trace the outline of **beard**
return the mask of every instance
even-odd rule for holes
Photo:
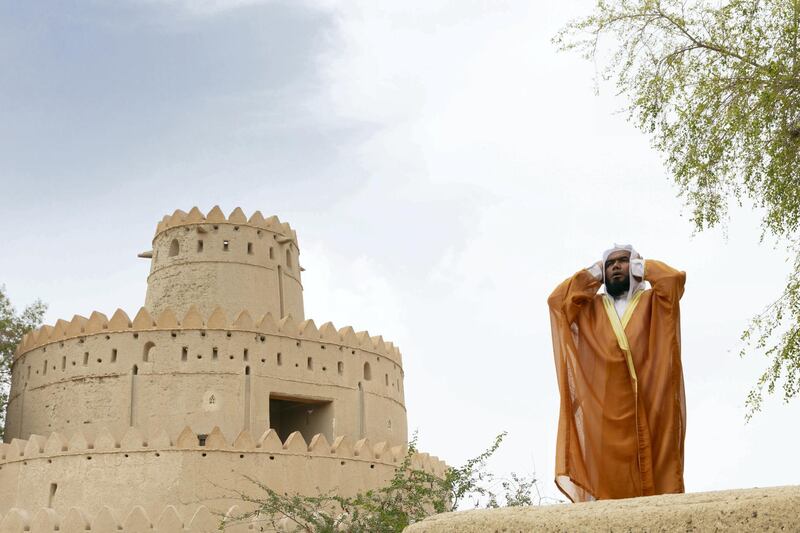
[[[629,290],[630,286],[630,280],[629,276],[619,281],[612,281],[608,280],[605,284],[606,288],[606,292],[611,296],[615,298],[623,294]]]

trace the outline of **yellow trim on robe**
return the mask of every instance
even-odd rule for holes
[[[625,355],[628,368],[633,384],[635,391],[638,391],[638,380],[635,368],[633,362],[631,350],[624,329],[629,321],[635,308],[639,301],[641,296],[644,291],[640,289],[634,296],[628,305],[621,320],[616,311],[613,300],[608,294],[604,295],[603,300],[604,306],[619,345]]]

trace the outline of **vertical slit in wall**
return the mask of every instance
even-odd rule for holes
[[[244,349],[243,352],[243,359],[246,363],[249,359],[249,354],[248,349]]]
[[[48,361],[46,360],[44,360],[43,369],[43,375],[46,375],[47,371]]]
[[[181,361],[184,362],[186,362],[188,358],[188,347],[184,346],[185,347],[182,347]]]
[[[111,361],[112,363],[116,362],[117,358],[117,350],[118,349],[114,348],[111,353]]]
[[[365,438],[365,423],[364,400],[364,390],[361,382],[359,382],[358,385],[359,396],[358,401],[358,430],[359,438]]]
[[[57,484],[55,483],[51,483],[50,486],[49,491],[48,504],[47,508],[52,508],[57,489]]]
[[[244,380],[245,380],[244,403],[244,425],[243,429],[249,431],[250,427],[251,407],[251,382],[250,367],[246,365],[245,370],[245,375]]]
[[[138,367],[134,364],[132,371],[131,379],[130,396],[130,405],[129,420],[129,424],[132,428],[134,426],[135,418],[136,386],[138,371]]]
[[[284,300],[283,279],[282,268],[279,264],[277,267],[278,277],[279,301],[280,318],[283,318],[285,316],[284,311]]]
[[[84,353],[83,362],[83,366],[87,366],[88,365],[89,353],[87,352]]]
[[[218,361],[218,349],[217,347],[213,347],[212,350],[212,360],[216,361],[217,359]]]
[[[61,368],[64,372],[66,368],[66,356],[62,356]]]

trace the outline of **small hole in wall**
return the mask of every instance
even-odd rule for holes
[[[155,455],[155,457],[160,457],[160,453],[156,452]]]
[[[243,453],[242,455],[241,453],[239,456],[240,459],[243,459],[244,457]]]
[[[201,455],[202,457],[206,457],[207,455],[204,451]]]
[[[299,341],[297,341],[296,344],[297,347],[300,347],[301,346],[301,342]]]
[[[324,372],[328,369],[324,366],[322,368],[323,373]]]
[[[231,354],[229,357],[230,360],[233,360],[234,358],[233,354],[232,356]]]
[[[219,228],[219,226],[218,225],[214,225],[213,228],[213,230],[218,230]]]
[[[198,354],[197,357],[198,360],[202,359],[202,355],[200,354]]]
[[[105,338],[106,340],[110,340],[110,336],[108,335],[106,335]]]
[[[260,340],[261,342],[265,342],[265,336],[260,336]]]
[[[87,456],[87,460],[91,460],[92,458],[92,456]]]
[[[265,363],[266,361],[263,357],[261,360],[261,363]]]
[[[275,457],[271,455],[270,457],[269,455],[269,459],[271,460],[274,460],[275,458]]]
[[[374,463],[373,465],[372,463],[370,466],[371,469],[374,469],[375,467]]]
[[[320,345],[320,347],[323,351],[324,350],[326,349],[325,345]]]
[[[177,337],[177,333],[174,331],[171,332],[171,337],[174,338],[176,338]]]
[[[346,465],[345,464],[345,461],[341,461],[340,464],[342,466]]]
[[[206,336],[206,332],[205,331],[201,331],[200,334],[201,337],[205,337]]]
[[[239,230],[239,226],[234,226],[234,230],[237,231]]]
[[[129,457],[129,454],[124,454],[124,457],[127,458]]]
[[[139,335],[138,333],[133,333],[133,337],[134,339],[138,339]]]
[[[102,359],[100,358],[98,358],[97,361],[97,363],[102,363]]]
[[[229,339],[232,335],[232,334],[229,330],[226,334],[226,335]]]

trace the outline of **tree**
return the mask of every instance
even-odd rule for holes
[[[727,223],[729,204],[748,205],[763,210],[761,239],[770,236],[785,244],[794,261],[783,293],[754,318],[742,336],[742,355],[749,351],[763,352],[771,361],[747,397],[747,419],[760,410],[765,387],[770,395],[781,380],[785,401],[800,393],[800,164],[800,39],[800,0],[731,0],[721,3],[708,0],[599,0],[592,15],[567,24],[552,40],[560,50],[579,50],[587,59],[597,59],[601,53],[600,38],[607,36],[613,39],[613,53],[602,70],[602,79],[613,79],[620,94],[628,98],[629,119],[650,136],[653,146],[660,151],[691,213],[697,232]]]
[[[236,493],[240,500],[256,508],[251,512],[226,518],[220,526],[246,522],[255,518],[276,530],[290,530],[311,533],[331,533],[342,531],[353,533],[399,533],[409,525],[433,514],[454,510],[466,499],[476,508],[483,502],[489,507],[498,507],[497,497],[490,486],[495,477],[486,470],[486,463],[499,447],[507,433],[498,434],[488,449],[458,467],[448,467],[443,478],[411,467],[411,458],[416,452],[416,435],[412,440],[402,463],[398,465],[394,476],[386,486],[349,497],[340,496],[334,493],[325,493],[315,496],[279,493],[259,480],[248,478],[262,493],[255,497],[243,492]],[[536,478],[512,474],[511,480],[502,482],[506,503],[510,506],[532,505],[532,490],[538,489]]]
[[[24,309],[19,315],[12,305],[5,292],[5,287],[0,284],[0,442],[4,433],[7,405],[11,373],[11,365],[16,347],[21,341],[24,334],[40,325],[47,306],[38,300]]]

